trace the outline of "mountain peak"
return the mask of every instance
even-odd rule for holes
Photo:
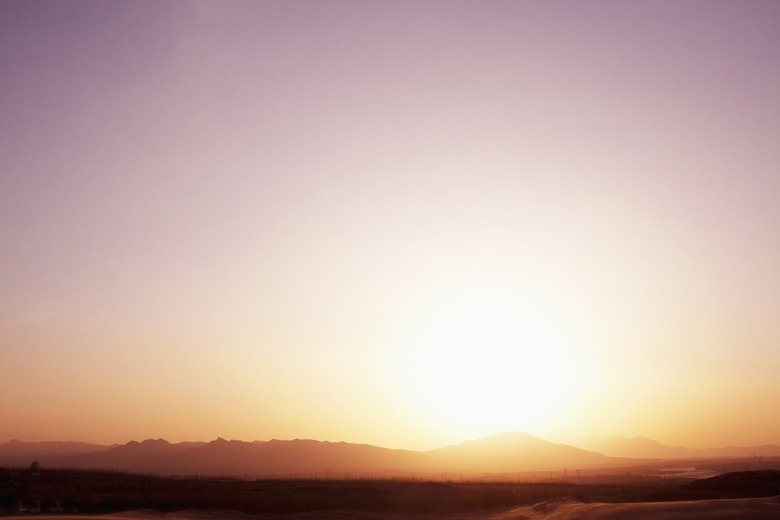
[[[527,445],[530,443],[537,444],[541,443],[552,444],[544,439],[524,432],[515,431],[517,432],[503,432],[472,440],[465,441],[457,446],[464,447],[474,447],[478,446],[485,447],[492,447],[498,449],[502,449],[510,446]]]
[[[152,445],[167,445],[171,444],[166,440],[161,438],[155,439],[153,439],[149,438],[151,439],[146,439],[140,443],[143,445],[149,446]]]

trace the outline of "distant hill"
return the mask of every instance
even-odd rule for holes
[[[64,456],[78,456],[105,451],[117,445],[108,446],[81,442],[59,441],[37,442],[23,442],[16,440],[12,440],[0,445],[0,464],[13,465],[26,465],[35,460]]]
[[[37,442],[22,442],[18,440],[12,440],[8,442],[0,445],[0,456],[11,455],[26,455],[30,454],[35,455],[41,454],[45,455],[66,454],[86,453],[106,450],[112,446],[93,444],[81,442],[59,441]]]
[[[628,463],[632,459],[690,458],[697,455],[724,459],[732,453],[743,458],[780,456],[780,448],[774,445],[751,448],[724,448],[720,450],[695,450],[667,446],[645,438],[583,438],[578,448],[569,444],[554,443],[527,433],[504,433],[424,452],[392,449],[363,444],[318,441],[305,439],[260,441],[249,442],[219,438],[210,442],[194,442],[170,443],[163,439],[148,439],[141,442],[132,441],[122,445],[104,446],[82,443],[28,443],[13,441],[0,445],[0,465],[25,466],[36,460],[44,467],[104,469],[144,473],[190,475],[215,475],[341,478],[350,475],[383,477],[414,474],[418,476],[506,474],[614,467]]]
[[[684,459],[707,458],[745,458],[776,457],[780,456],[780,446],[774,445],[766,445],[746,447],[731,446],[720,448],[697,449],[677,446],[669,446],[648,438],[640,436],[631,438],[619,436],[569,436],[562,439],[565,443],[585,449],[598,452],[610,457],[642,459]]]
[[[141,442],[131,441],[126,444],[113,447],[103,451],[90,453],[85,455],[64,457],[48,461],[51,465],[57,466],[79,468],[107,468],[138,472],[155,472],[174,469],[170,467],[161,467],[161,461],[174,454],[192,450],[206,443],[194,443],[186,442],[173,444],[163,439],[148,439]]]
[[[272,440],[262,443],[245,442],[218,438],[208,444],[162,458],[158,461],[174,472],[215,474],[325,476],[330,473],[397,473],[419,464],[421,453],[407,450],[395,450],[368,445],[298,439],[290,440]]]
[[[717,458],[725,458],[729,457],[736,458],[751,458],[760,459],[766,457],[780,457],[780,446],[771,444],[746,447],[742,446],[729,446],[722,448],[717,448],[700,450],[696,450],[696,456],[700,457]]]
[[[86,453],[54,451],[47,455],[22,443],[0,446],[0,464],[26,465],[37,459],[43,466],[56,467],[114,469],[124,471],[169,474],[247,475],[284,476],[373,475],[378,476],[418,474],[439,475],[443,472],[458,474],[518,472],[558,469],[568,466],[593,467],[608,465],[611,460],[603,455],[560,444],[522,433],[507,433],[426,452],[391,449],[368,445],[303,439],[248,442],[219,438],[207,443],[185,443],[173,444],[161,439],[140,442],[132,441],[123,445],[101,448],[93,446],[93,451]]]
[[[161,439],[140,442],[132,441],[120,446],[104,447],[100,450],[82,454],[62,453],[42,454],[31,447],[20,449],[24,443],[0,445],[0,465],[27,465],[36,459],[44,466],[54,467],[114,469],[124,471],[166,474],[251,475],[271,475],[288,476],[325,475],[330,472],[381,473],[402,473],[422,467],[422,453],[408,450],[396,450],[361,444],[338,443],[299,439],[246,442],[219,438],[207,443],[183,443],[173,444]]]
[[[585,450],[564,444],[556,444],[535,436],[519,432],[497,434],[484,438],[434,450],[428,453],[430,463],[436,466],[451,468],[455,471],[482,472],[491,472],[496,473],[559,470],[566,467],[601,467],[618,462],[602,454]]]
[[[588,450],[595,451],[611,457],[657,459],[682,459],[694,457],[696,450],[683,447],[665,445],[654,440],[642,436],[630,438],[619,436],[570,436],[563,439],[567,443]]]

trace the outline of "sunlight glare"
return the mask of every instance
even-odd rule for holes
[[[437,310],[422,329],[415,345],[412,373],[417,394],[429,412],[447,423],[462,425],[477,432],[501,431],[521,428],[532,429],[545,426],[555,414],[562,412],[562,405],[573,382],[573,363],[561,330],[542,309],[520,301],[511,295],[494,291],[477,291],[454,299]]]

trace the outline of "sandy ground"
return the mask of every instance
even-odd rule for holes
[[[179,511],[165,514],[151,511],[136,511],[100,516],[74,515],[41,515],[5,516],[6,520],[31,520],[45,518],[49,520],[60,516],[65,520],[362,520],[400,520],[405,519],[428,520],[640,520],[663,520],[676,519],[697,520],[780,520],[780,496],[769,498],[752,498],[746,499],[620,504],[585,504],[573,499],[555,499],[532,506],[507,509],[454,514],[417,514],[407,515],[342,511],[312,512],[283,515],[248,515],[237,512],[208,512],[192,510]]]

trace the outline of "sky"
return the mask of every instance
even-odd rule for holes
[[[160,437],[170,440],[305,438],[366,443],[395,448],[430,449],[507,430],[541,435],[644,435],[668,444],[702,447],[780,443],[780,61],[780,3],[773,1],[402,1],[100,2],[2,0],[0,8],[0,440],[65,440],[116,443]]]

